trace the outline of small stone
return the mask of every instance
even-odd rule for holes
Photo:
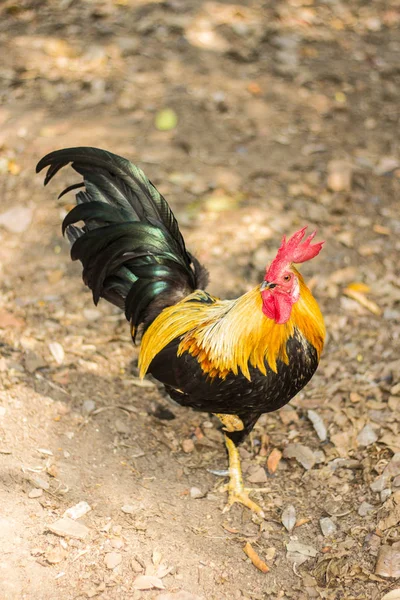
[[[83,401],[82,408],[82,412],[88,414],[95,410],[96,406],[96,402],[90,399],[86,399]]]
[[[50,486],[48,482],[42,478],[36,475],[32,475],[30,478],[31,483],[37,488],[41,488],[43,490],[49,490]]]
[[[374,443],[378,440],[378,436],[375,431],[370,424],[367,424],[360,432],[357,436],[357,440],[360,446],[362,446],[366,447]]]
[[[380,498],[382,503],[383,503],[391,496],[392,492],[392,490],[388,488],[385,489],[380,492]]]
[[[117,433],[124,434],[130,434],[131,432],[131,428],[127,422],[123,420],[119,419],[118,418],[115,422],[115,428],[117,432]]]
[[[126,514],[134,514],[136,511],[137,510],[135,506],[131,505],[123,505],[121,508],[122,512],[123,512]]]
[[[49,549],[45,554],[46,560],[51,564],[56,564],[61,562],[65,559],[66,555],[65,551],[60,546]]]
[[[28,493],[28,497],[31,499],[38,498],[43,495],[43,489],[38,488],[34,488]]]
[[[111,546],[116,549],[120,549],[123,548],[124,544],[123,540],[119,538],[112,538],[110,541]]]
[[[39,355],[32,351],[28,350],[25,354],[24,364],[26,369],[29,373],[33,373],[38,369],[46,367],[47,365],[43,358]]]
[[[385,474],[381,474],[383,475],[378,476],[370,485],[371,490],[375,492],[382,492],[386,487],[389,481],[389,479]]]
[[[91,508],[89,504],[85,501],[82,501],[77,504],[69,508],[64,512],[63,517],[68,517],[74,520],[81,518],[83,516],[91,510]]]
[[[194,499],[196,499],[203,498],[205,495],[199,488],[195,487],[191,487],[190,490],[190,497]]]
[[[346,161],[342,160],[333,160],[328,163],[327,169],[328,171],[327,185],[329,189],[335,192],[347,191],[351,191],[352,177],[352,171],[353,173],[352,165]]]
[[[322,533],[326,538],[335,534],[337,530],[337,527],[335,523],[329,517],[325,517],[320,519],[320,525]]]
[[[120,553],[114,552],[110,552],[105,555],[105,559],[104,559],[106,567],[111,570],[117,567],[122,561],[122,556]]]
[[[27,230],[32,220],[33,215],[33,211],[31,207],[18,206],[14,206],[7,211],[0,214],[0,225],[9,231],[13,233],[21,233]]]
[[[63,517],[47,527],[53,533],[62,537],[69,537],[79,539],[83,539],[87,536],[89,532],[89,528],[82,524],[67,517]]]
[[[82,312],[84,319],[90,321],[94,321],[98,319],[102,316],[102,314],[100,310],[95,308],[87,308],[82,311]]]
[[[367,516],[368,514],[372,512],[374,508],[373,505],[369,504],[369,503],[365,501],[361,503],[358,509],[358,514],[363,517]]]
[[[182,448],[185,453],[190,453],[194,451],[195,447],[194,442],[189,438],[182,440]]]

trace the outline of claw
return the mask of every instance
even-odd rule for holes
[[[227,505],[224,507],[223,512],[227,512],[234,503],[238,503],[242,504],[257,514],[262,518],[265,518],[265,513],[258,504],[251,500],[248,493],[251,489],[244,488],[239,455],[237,448],[231,439],[225,436],[225,442],[228,450],[229,458],[229,470],[230,480],[226,487],[229,495]]]

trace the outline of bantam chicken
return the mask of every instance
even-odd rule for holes
[[[48,166],[45,185],[68,163],[83,177],[83,182],[70,186],[61,194],[82,187],[76,196],[77,204],[64,219],[63,227],[71,243],[71,257],[83,264],[83,280],[92,291],[95,305],[101,297],[124,310],[134,342],[139,329],[142,335],[139,362],[140,376],[150,373],[162,383],[170,396],[181,405],[216,415],[222,423],[229,459],[228,508],[237,501],[264,517],[261,507],[251,500],[243,484],[238,445],[251,431],[261,415],[278,409],[290,401],[308,382],[317,368],[324,342],[325,332],[323,319],[317,303],[294,264],[310,260],[320,252],[323,242],[312,243],[315,232],[305,238],[305,227],[283,240],[274,259],[267,268],[263,282],[235,300],[221,300],[206,292],[207,272],[187,250],[176,220],[166,201],[140,169],[125,159],[106,151],[89,147],[79,147],[51,152],[37,164],[37,172]],[[83,220],[82,228],[73,224]]]

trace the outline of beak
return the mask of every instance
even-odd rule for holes
[[[275,288],[277,284],[270,282],[264,280],[260,287],[261,292],[262,291],[267,289],[271,289]]]

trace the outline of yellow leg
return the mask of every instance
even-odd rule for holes
[[[231,439],[225,435],[225,441],[228,452],[229,460],[229,472],[230,480],[227,488],[229,496],[228,497],[228,503],[222,512],[228,511],[233,504],[237,502],[242,504],[263,518],[266,516],[260,506],[250,499],[248,494],[248,490],[244,488],[239,453],[237,448]]]

